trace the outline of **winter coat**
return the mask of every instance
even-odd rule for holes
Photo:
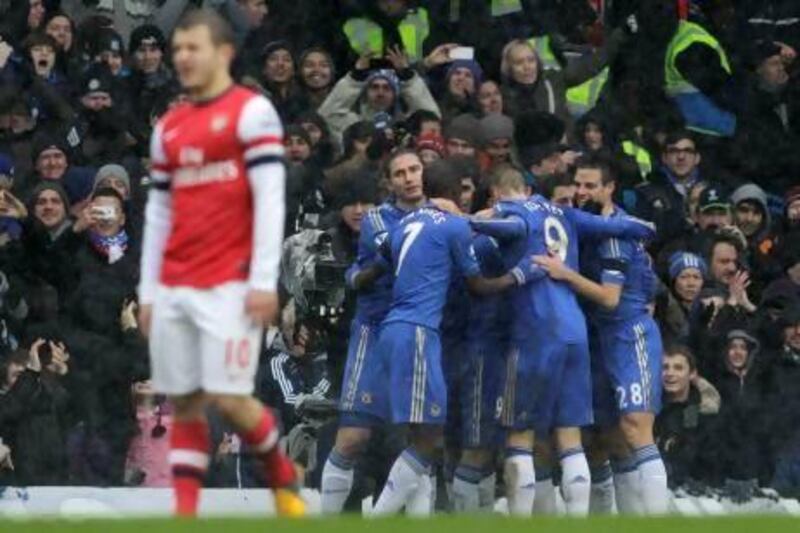
[[[582,84],[601,72],[605,67],[613,62],[624,40],[624,33],[620,30],[615,30],[609,36],[605,46],[575,58],[562,61],[561,69],[544,69],[539,60],[539,77],[532,86],[523,86],[508,78],[503,80],[501,89],[503,94],[504,113],[512,118],[524,111],[534,111],[547,112],[556,116],[564,122],[569,136],[573,131],[573,119],[567,107],[566,93],[569,88]]]
[[[703,482],[708,482],[714,469],[713,464],[714,458],[708,446],[713,446],[711,439],[716,417],[719,412],[721,403],[719,394],[711,384],[701,378],[690,386],[689,398],[684,402],[672,402],[666,400],[661,411],[655,419],[654,433],[656,441],[667,469],[670,487],[680,486],[690,479]]]
[[[368,108],[362,97],[366,88],[366,72],[352,71],[337,82],[333,89],[318,110],[319,115],[325,119],[330,129],[332,137],[338,145],[342,145],[342,134],[351,125],[362,120],[372,121],[374,111]],[[396,101],[400,104],[395,114],[394,120],[400,120],[418,110],[428,110],[440,116],[439,108],[422,78],[417,74],[412,72],[409,78],[400,77],[400,94],[396,96]]]
[[[800,153],[797,149],[800,138],[800,91],[794,81],[790,81],[781,93],[775,94],[770,93],[758,87],[754,80],[745,99],[746,107],[742,112],[734,149],[740,156],[737,160],[739,174],[749,177],[768,192],[773,194],[782,195],[788,187],[796,183],[796,177],[800,171]]]
[[[685,199],[671,182],[664,169],[659,169],[650,174],[647,181],[636,186],[635,190],[636,198],[633,214],[639,217],[654,223],[657,229],[656,246],[660,246],[686,233],[689,228],[689,223],[686,218]]]
[[[117,483],[121,481],[128,445],[137,427],[130,391],[133,382],[148,378],[148,365],[146,343],[137,331],[122,332],[119,322],[124,302],[134,294],[138,276],[138,255],[135,249],[127,251],[123,258],[111,265],[87,243],[76,255],[76,284],[67,301],[64,321],[68,325],[65,335],[78,373],[83,385],[79,393],[84,430],[83,439],[101,439],[111,455],[108,470],[99,473],[100,482]]]
[[[790,443],[800,443],[800,352],[784,345],[766,357],[773,363],[767,374],[768,408],[770,415],[770,431],[773,441],[773,449],[777,452]]]
[[[783,345],[771,358],[774,362],[770,372],[768,400],[769,423],[771,440],[770,450],[774,459],[772,485],[781,494],[788,497],[797,497],[800,493],[800,428],[800,375],[800,352]]]
[[[718,458],[715,464],[717,468],[713,476],[715,484],[722,483],[725,479],[744,480],[758,479],[765,482],[769,477],[770,454],[769,449],[769,421],[766,401],[767,397],[767,378],[758,341],[748,335],[750,348],[746,371],[741,375],[733,371],[725,361],[727,345],[719,352],[719,357],[724,360],[718,374],[709,374],[708,378],[720,393],[722,404],[714,433],[714,439],[717,445],[716,452]]]
[[[64,414],[69,402],[69,396],[60,379],[28,370],[21,374],[12,388],[4,394],[0,395],[0,425],[4,442],[12,449],[12,459],[15,465],[14,480],[18,485],[57,485],[66,483],[65,426],[66,418]]]
[[[753,279],[761,283],[763,288],[763,283],[768,282],[780,276],[782,271],[776,237],[773,227],[772,219],[767,200],[767,196],[763,189],[752,183],[739,186],[731,195],[731,203],[734,207],[744,201],[756,202],[760,207],[764,216],[760,230],[748,239],[748,255]]]
[[[73,231],[71,222],[67,223],[61,230],[52,234],[38,223],[34,221],[26,226],[25,237],[23,241],[27,260],[31,274],[55,288],[60,298],[59,305],[65,305],[64,298],[72,288],[74,263],[77,253],[84,241],[83,237]]]

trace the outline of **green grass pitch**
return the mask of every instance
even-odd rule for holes
[[[264,519],[213,519],[192,521],[160,520],[144,520],[0,521],[0,532],[33,533],[212,533],[419,533],[427,532],[444,533],[570,533],[577,532],[610,533],[772,533],[800,531],[800,519],[788,517],[739,516],[692,518],[683,517],[645,518],[594,517],[587,519],[547,518],[535,518],[527,520],[514,519],[498,516],[439,516],[429,519],[390,518],[386,519],[366,519],[354,517],[296,520]]]

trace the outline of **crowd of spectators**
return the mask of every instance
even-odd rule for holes
[[[471,213],[485,207],[485,177],[512,164],[524,172],[530,188],[560,203],[572,203],[570,167],[581,155],[601,155],[614,163],[619,206],[656,224],[658,235],[649,248],[662,284],[653,308],[664,337],[664,408],[657,420],[657,437],[673,486],[702,485],[771,486],[785,494],[800,494],[800,62],[800,3],[793,0],[463,0],[459,1],[363,0],[0,0],[0,481],[0,485],[167,485],[166,440],[171,418],[169,405],[149,387],[147,347],[136,323],[136,294],[151,129],[158,117],[185,98],[170,67],[169,34],[183,11],[198,4],[220,11],[235,27],[239,48],[234,75],[243,84],[268,95],[285,123],[287,211],[283,280],[285,307],[281,325],[266,336],[256,393],[279,411],[287,434],[300,425],[310,428],[288,443],[308,455],[303,438],[331,439],[297,407],[337,398],[354,298],[340,283],[341,267],[353,261],[361,218],[385,196],[380,163],[394,146],[415,146],[426,164],[444,159],[463,181],[461,208]],[[239,442],[233,433],[215,425],[213,484],[242,485]]]

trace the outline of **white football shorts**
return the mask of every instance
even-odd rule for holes
[[[246,282],[230,282],[208,289],[159,286],[154,299],[149,343],[153,387],[160,393],[178,396],[198,391],[221,394],[250,395],[253,391],[261,344],[263,329],[252,321],[245,313],[245,300],[248,289]]]

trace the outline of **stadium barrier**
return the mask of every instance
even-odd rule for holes
[[[82,487],[29,487],[25,488],[5,487],[0,489],[0,518],[29,518],[52,517],[71,518],[95,517],[108,518],[157,517],[169,516],[172,509],[172,490],[167,488],[104,488]],[[734,503],[728,498],[712,496],[699,497],[673,493],[671,508],[674,513],[685,516],[714,516],[738,514],[763,514],[800,516],[800,501],[789,499],[781,499],[776,496],[753,498],[743,503]],[[275,513],[270,491],[253,489],[205,489],[202,494],[200,516],[238,516],[247,517],[270,516]],[[317,490],[303,489],[303,496],[307,500],[310,514],[319,514],[319,494]],[[505,499],[499,499],[495,511],[502,513],[506,508]],[[563,511],[563,502],[558,501],[558,505]]]

